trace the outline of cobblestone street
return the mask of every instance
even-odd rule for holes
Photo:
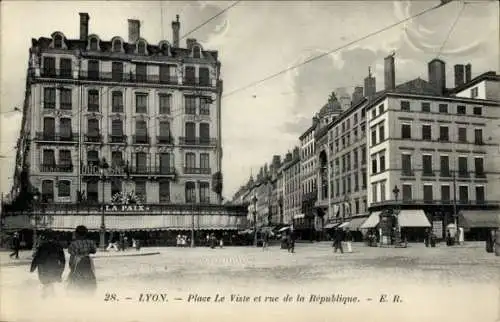
[[[334,254],[329,243],[297,244],[296,253],[290,254],[276,246],[264,251],[260,248],[227,247],[222,249],[196,248],[146,248],[138,252],[129,249],[126,253],[97,254],[95,264],[99,285],[95,298],[83,300],[77,305],[74,299],[64,298],[64,285],[58,285],[58,299],[39,301],[39,284],[36,274],[30,274],[28,263],[29,252],[22,253],[20,265],[12,265],[6,252],[1,254],[1,275],[2,321],[53,321],[58,320],[71,321],[77,317],[88,317],[88,321],[144,321],[148,315],[150,321],[161,321],[152,317],[160,314],[164,317],[191,317],[195,321],[216,318],[220,321],[239,319],[245,321],[251,316],[257,320],[318,321],[336,320],[349,321],[369,317],[368,321],[400,320],[405,321],[448,321],[452,316],[454,321],[497,321],[500,317],[500,258],[485,252],[483,243],[470,243],[464,246],[427,248],[420,244],[413,244],[406,248],[370,248],[360,244],[354,244],[352,253]],[[268,296],[279,297],[281,303],[230,303],[230,294],[249,296]],[[216,293],[227,297],[224,303],[187,303],[189,294],[214,297]],[[169,303],[139,303],[140,293],[167,293]],[[345,304],[311,301],[313,294],[325,301],[333,294],[358,298],[359,302]],[[106,293],[115,293],[120,301],[113,303],[104,301]],[[291,303],[283,303],[282,298],[288,294],[294,299]],[[70,308],[76,312],[90,308],[86,313],[69,313]],[[304,302],[297,302],[297,294],[304,296]],[[393,303],[395,294],[400,296],[400,303]],[[48,304],[57,301],[65,304],[56,306]],[[388,303],[381,301],[383,294],[387,295]],[[134,254],[151,256],[121,256]],[[48,308],[55,309],[49,314]]]

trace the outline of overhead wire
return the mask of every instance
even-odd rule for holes
[[[439,49],[438,54],[437,52],[436,58],[439,58],[450,37],[458,22],[467,4],[466,2],[462,2],[462,5],[460,9],[445,38],[442,44]]]

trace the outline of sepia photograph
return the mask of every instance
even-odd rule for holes
[[[5,0],[0,5],[0,322],[157,322],[170,321],[265,322],[342,321],[371,322],[408,321],[500,322],[500,3],[492,0],[198,1],[25,1]]]

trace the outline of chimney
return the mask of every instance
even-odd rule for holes
[[[470,82],[472,78],[471,75],[471,65],[469,62],[466,66],[465,64],[465,82],[468,83]]]
[[[393,53],[385,58],[384,59],[384,82],[385,90],[389,90],[390,91],[395,89],[395,68],[394,57],[395,53],[393,51]]]
[[[364,90],[362,86],[356,86],[352,95],[352,104],[356,104],[357,103],[363,99],[363,90]]]
[[[79,13],[80,17],[80,40],[82,41],[86,41],[88,37],[89,26],[89,22],[90,18],[88,13]]]
[[[129,37],[128,42],[131,43],[135,43],[140,37],[140,21],[138,20],[132,19],[128,19],[128,33]]]
[[[369,76],[364,79],[364,96],[368,97],[369,96],[373,96],[376,92],[376,81],[375,77],[372,77],[371,70],[370,66],[368,69],[369,74],[367,75]]]
[[[196,39],[192,38],[188,38],[186,41],[186,45],[188,50],[191,50],[195,43],[196,43]]]
[[[179,46],[179,34],[180,28],[179,15],[176,15],[176,21],[172,21],[173,42],[173,47],[178,48]]]
[[[446,88],[445,62],[441,60],[437,59],[433,59],[432,61],[428,63],[428,77],[430,85],[432,86],[439,95],[443,95]]]
[[[465,80],[464,67],[465,66],[461,64],[457,64],[455,65],[454,66],[454,71],[455,83],[455,87],[458,87],[464,84]]]

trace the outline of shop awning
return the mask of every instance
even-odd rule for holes
[[[469,211],[464,211],[460,212],[459,217],[459,226],[462,226],[466,228],[495,228],[500,227],[500,211],[496,210],[495,211],[489,210],[471,210]]]
[[[349,226],[350,221],[346,221],[348,222],[344,222],[339,225],[338,228],[343,228],[341,229],[346,228],[347,228],[348,224]]]
[[[375,228],[378,224],[380,220],[380,218],[379,216],[381,212],[377,211],[370,214],[370,216],[366,220],[360,227],[360,229],[368,229]]]
[[[431,227],[431,225],[425,214],[423,210],[401,210],[399,214],[398,215],[398,223],[400,227]]]
[[[328,223],[330,224],[326,224],[324,227],[324,229],[330,229],[335,227],[339,225],[339,223]]]
[[[349,229],[353,231],[356,230],[358,230],[361,226],[367,219],[367,217],[363,217],[361,218],[353,218],[350,222],[348,226]]]

